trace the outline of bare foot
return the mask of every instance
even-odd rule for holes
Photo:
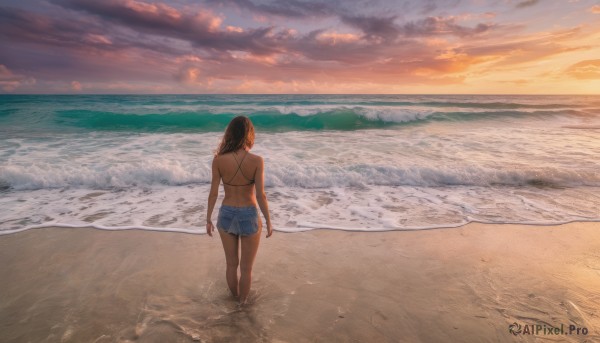
[[[248,303],[247,299],[243,299],[245,300],[238,299],[238,307],[243,307],[247,305],[248,305]]]

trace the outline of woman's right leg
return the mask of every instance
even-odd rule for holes
[[[240,268],[241,274],[239,284],[239,300],[241,304],[244,304],[247,300],[248,295],[250,290],[252,269],[259,245],[262,228],[262,223],[259,222],[259,229],[255,234],[248,236],[241,236],[241,251]]]

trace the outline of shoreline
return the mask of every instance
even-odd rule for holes
[[[477,220],[472,220],[454,225],[445,225],[425,227],[385,228],[370,228],[366,229],[356,228],[347,228],[336,226],[330,226],[318,225],[275,229],[274,232],[287,233],[297,233],[318,230],[326,230],[352,232],[396,232],[439,230],[444,230],[462,228],[471,225],[518,225],[530,227],[536,227],[559,226],[576,223],[600,223],[600,218],[596,219],[579,219],[567,220],[559,222],[489,222]],[[18,229],[0,230],[0,237],[6,235],[10,235],[31,230],[48,229],[92,229],[106,231],[128,231],[132,230],[155,232],[181,233],[193,235],[205,235],[206,231],[198,231],[193,229],[161,227],[154,227],[139,225],[117,226],[110,226],[90,224],[86,225],[82,225],[62,223],[51,223],[47,224],[34,225]]]
[[[390,341],[425,342],[436,341],[477,342],[517,341],[533,342],[557,337],[540,335],[511,335],[507,329],[510,324],[555,326],[570,325],[587,328],[588,335],[564,335],[561,339],[574,342],[591,341],[600,339],[600,243],[600,222],[575,222],[555,226],[472,223],[449,230],[399,230],[380,232],[343,231],[332,229],[309,230],[288,236],[277,230],[268,240],[263,237],[254,268],[250,305],[240,310],[229,295],[224,276],[224,256],[219,238],[168,232],[158,235],[139,230],[108,231],[89,228],[44,228],[0,236],[0,328],[0,340],[20,342],[33,341],[97,342],[130,341],[200,341],[205,342],[250,341],[301,342],[318,341]]]

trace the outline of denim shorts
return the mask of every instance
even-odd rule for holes
[[[225,205],[222,205],[219,210],[217,224],[217,228],[231,234],[243,236],[247,236],[257,233],[259,228],[259,219],[258,210],[256,206],[242,207],[237,207]]]

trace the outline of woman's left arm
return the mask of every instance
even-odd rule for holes
[[[212,177],[211,186],[208,198],[207,220],[206,231],[208,235],[212,237],[212,232],[215,229],[211,219],[212,213],[216,203],[218,197],[218,193],[221,177],[219,170],[217,166],[216,157],[214,157],[212,163]]]

